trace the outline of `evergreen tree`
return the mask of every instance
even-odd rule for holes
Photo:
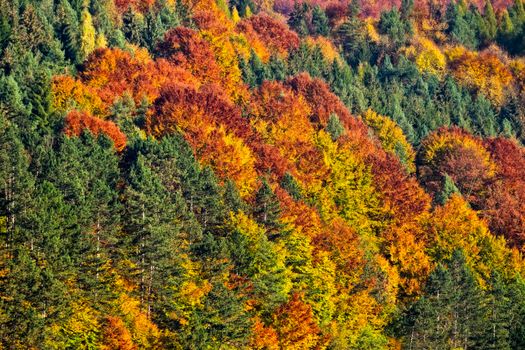
[[[335,141],[341,136],[345,133],[345,131],[344,127],[336,114],[331,114],[328,121],[326,128],[326,130],[330,135],[333,141]]]
[[[436,196],[436,202],[440,204],[441,205],[445,205],[449,198],[454,194],[461,194],[459,190],[453,181],[448,174],[445,174],[443,181],[442,189],[440,193]]]
[[[260,187],[256,194],[253,212],[255,220],[266,228],[270,237],[272,237],[277,234],[281,227],[279,221],[280,209],[280,205],[277,197],[271,188],[267,180],[263,179]]]
[[[328,36],[330,31],[329,22],[325,12],[318,4],[312,9],[312,24],[313,30],[312,34],[323,36]]]
[[[491,41],[495,39],[497,32],[497,25],[498,25],[497,21],[491,1],[486,1],[485,3],[484,14],[485,25],[487,37],[488,38],[486,39]]]
[[[80,63],[82,54],[80,50],[80,28],[76,13],[67,0],[61,0],[57,8],[58,22],[57,35],[59,40],[61,41],[65,52],[65,58],[70,60],[71,64],[76,64]]]
[[[135,44],[140,46],[144,44],[142,39],[144,35],[143,34],[145,30],[145,26],[144,22],[141,17],[137,16],[130,6],[123,15],[122,20],[122,32],[127,40],[131,43]],[[148,38],[149,39],[148,35],[146,35]]]
[[[447,267],[438,266],[428,279],[424,296],[414,303],[406,313],[403,320],[405,333],[404,342],[406,347],[410,349],[429,348],[429,349],[482,348],[483,340],[486,331],[482,326],[487,313],[486,298],[479,286],[470,268],[466,266],[464,254],[460,251],[455,251]]]
[[[240,211],[246,211],[247,205],[241,197],[238,189],[234,182],[228,179],[225,184],[223,193],[225,207],[228,211],[236,213]]]
[[[165,316],[166,308],[170,301],[170,296],[176,289],[177,276],[181,276],[181,268],[180,264],[181,254],[180,218],[185,209],[181,196],[176,195],[171,196],[148,165],[143,155],[139,154],[136,161],[132,164],[128,178],[128,183],[123,195],[125,211],[123,217],[124,228],[126,233],[124,250],[127,258],[133,261],[136,267],[132,274],[138,285],[141,303],[146,309],[147,314],[162,320]]]
[[[301,36],[306,36],[310,33],[309,28],[309,14],[311,10],[310,5],[303,3],[295,2],[292,12],[290,14],[288,21],[288,25],[296,32]]]
[[[302,190],[300,186],[292,175],[288,172],[286,173],[285,173],[281,180],[280,185],[283,189],[285,189],[288,193],[293,199],[298,200],[302,199]]]
[[[463,13],[461,10],[461,5],[454,2],[450,2],[447,7],[446,14],[446,21],[448,25],[447,33],[452,40],[469,48],[473,49],[477,47],[478,43],[476,37],[475,27],[472,27],[472,23],[469,24],[465,18]]]

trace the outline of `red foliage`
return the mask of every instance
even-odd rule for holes
[[[496,178],[489,188],[487,195],[482,204],[482,208],[481,212],[483,217],[487,218],[491,232],[505,236],[510,243],[522,247],[525,242],[525,150],[519,146],[516,142],[503,138],[490,139],[485,141],[485,145],[491,154],[492,159],[496,162],[497,168]]]
[[[142,13],[143,13],[147,12],[148,8],[149,10],[155,2],[155,0],[114,0],[114,2],[116,6],[120,13],[124,13],[126,11],[131,7],[133,9]]]
[[[215,35],[219,36],[230,31],[230,27],[228,27],[229,21],[223,16],[223,12],[209,11],[197,11],[191,18],[200,30],[206,30],[210,31]]]
[[[475,207],[479,206],[479,201],[487,187],[488,182],[494,174],[494,166],[487,151],[483,146],[480,140],[467,132],[457,127],[451,128],[442,128],[431,134],[422,142],[421,165],[418,170],[420,179],[427,190],[434,196],[442,191],[445,175],[449,176],[453,181],[467,201]]]
[[[329,20],[331,25],[333,26],[342,22],[347,17],[348,13],[348,4],[345,2],[332,2],[326,6],[325,12]]]
[[[287,25],[278,20],[273,18],[266,14],[258,14],[258,15],[250,17],[239,22],[237,26],[239,31],[244,32],[248,32],[255,31],[260,39],[266,44],[271,52],[275,52],[285,57],[291,50],[298,48],[299,44],[299,37],[295,32],[289,29]]]
[[[337,264],[339,269],[343,271],[352,271],[356,269],[364,263],[364,252],[360,247],[359,238],[355,231],[350,228],[343,220],[338,218],[328,227],[322,230],[322,232],[313,239],[312,243],[316,250],[317,249],[329,252],[332,256],[333,261]]]
[[[290,78],[285,83],[296,92],[305,98],[312,110],[310,116],[310,120],[319,127],[325,127],[331,114],[333,113],[337,114],[339,118],[347,127],[351,128],[359,123],[351,115],[347,109],[337,96],[330,91],[326,83],[317,78],[313,79],[306,73],[302,73],[294,77]],[[363,125],[364,131],[367,127]]]
[[[253,151],[258,155],[256,162],[256,168],[259,174],[270,174],[276,177],[282,177],[290,167],[287,160],[281,154],[277,148],[271,145],[261,143],[257,143],[252,146]]]
[[[152,110],[147,120],[147,130],[152,134],[160,136],[177,131],[178,126],[196,135],[205,132],[198,125],[207,122],[211,125],[224,124],[229,131],[234,133],[238,137],[244,139],[249,139],[252,135],[252,131],[246,120],[241,117],[240,109],[219,95],[213,87],[206,87],[198,91],[192,87],[186,85],[176,84],[170,84],[163,87],[159,97],[155,102]]]
[[[173,65],[164,59],[160,59],[155,62],[150,59],[144,52],[137,52],[134,57],[129,52],[118,49],[97,49],[90,56],[84,66],[81,76],[84,83],[89,86],[98,90],[98,94],[103,101],[107,106],[111,106],[116,98],[120,97],[125,92],[129,92],[137,104],[141,102],[142,98],[146,97],[149,101],[153,101],[158,95],[159,87],[166,83],[166,81],[177,81],[194,84],[198,81],[188,72]],[[137,57],[142,53],[146,57]]]
[[[221,80],[220,73],[220,68],[215,59],[213,51],[209,43],[199,35],[197,31],[184,27],[178,27],[170,30],[166,33],[163,41],[159,43],[157,50],[161,56],[166,58],[174,64],[190,71],[204,83],[215,83],[220,84]]]
[[[368,160],[372,165],[372,172],[374,176],[374,183],[376,187],[380,192],[386,209],[392,212],[395,223],[405,223],[416,218],[430,208],[430,197],[423,190],[415,178],[407,173],[397,157],[389,153],[383,152],[378,150],[371,155]]]
[[[72,111],[65,117],[65,122],[64,133],[69,136],[79,136],[86,128],[95,135],[102,133],[106,134],[113,142],[115,147],[118,151],[122,151],[125,147],[127,141],[126,136],[118,127],[115,123],[97,118],[91,116],[84,112]]]

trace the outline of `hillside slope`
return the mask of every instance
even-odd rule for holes
[[[522,256],[525,242],[525,58],[525,10],[522,1],[477,4],[415,1],[294,4],[249,0],[93,0],[0,0],[0,349],[521,349],[525,347],[525,263]]]

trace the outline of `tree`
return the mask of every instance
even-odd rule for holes
[[[311,8],[307,3],[303,3],[295,2],[294,5],[293,10],[290,14],[288,21],[288,25],[298,34],[302,37],[309,35],[309,23]]]
[[[300,186],[292,175],[288,172],[287,173],[286,172],[281,180],[280,185],[280,186],[287,191],[290,196],[294,199],[299,201],[302,197],[302,190]]]
[[[472,49],[476,48],[478,45],[475,29],[466,21],[459,5],[454,2],[450,2],[447,7],[446,12],[445,18],[448,25],[447,32],[452,40],[465,46]]]
[[[277,197],[268,183],[267,179],[263,179],[255,197],[254,208],[254,217],[258,223],[262,225],[268,230],[268,234],[272,237],[279,234],[279,229],[281,228],[281,224],[279,223],[280,205]]]
[[[313,34],[323,36],[328,36],[330,32],[329,22],[325,12],[319,5],[313,6],[312,15],[312,20]]]
[[[80,51],[82,60],[86,59],[90,53],[94,51],[95,47],[95,29],[92,22],[92,18],[88,8],[84,8],[82,11],[80,23]]]
[[[446,266],[439,265],[429,278],[424,296],[412,305],[404,315],[404,336],[403,340],[407,348],[430,348],[434,349],[475,347],[481,345],[484,332],[482,327],[484,318],[486,314],[485,297],[470,270],[465,264],[465,259],[460,251],[456,251]]]
[[[329,133],[332,138],[333,141],[336,141],[339,137],[345,133],[345,130],[338,117],[336,114],[331,114],[326,128],[327,132]]]
[[[442,205],[444,205],[447,201],[453,194],[457,194],[460,193],[453,180],[446,174],[443,181],[442,190],[436,197],[436,202]]]
[[[182,265],[184,246],[181,235],[181,218],[184,214],[185,206],[180,195],[175,193],[171,196],[148,165],[144,155],[139,154],[130,169],[127,186],[124,192],[124,205],[125,211],[123,216],[124,228],[127,233],[123,247],[126,258],[132,260],[134,268],[129,272],[138,285],[141,303],[149,316],[162,322],[168,322],[164,319],[168,313],[164,311],[174,308],[173,301],[170,296],[177,292],[176,286],[180,285],[184,272]]]

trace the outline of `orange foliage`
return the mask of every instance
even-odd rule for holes
[[[209,83],[221,84],[221,79],[220,68],[215,59],[214,53],[210,43],[200,36],[197,31],[184,27],[178,27],[170,30],[166,33],[163,41],[159,44],[157,49],[162,57],[166,58],[175,65],[188,70],[204,84]]]
[[[486,183],[494,176],[495,166],[486,150],[479,139],[456,127],[451,128],[442,128],[431,134],[422,142],[421,157],[422,165],[419,170],[421,181],[431,194],[435,195],[441,192],[445,174],[453,180],[460,191],[470,203],[477,203],[486,189]]]
[[[505,99],[506,87],[512,82],[513,77],[508,67],[500,60],[498,56],[488,51],[477,54],[466,50],[461,56],[452,60],[450,66],[453,72],[454,76],[464,84],[480,92],[489,98],[494,104],[501,105]]]
[[[291,167],[289,163],[285,157],[281,154],[277,148],[271,145],[266,144],[262,143],[255,143],[252,147],[254,151],[258,156],[256,160],[256,168],[259,174],[269,174],[276,179],[282,177]]]
[[[119,317],[109,316],[106,320],[106,324],[104,328],[103,341],[104,342],[103,349],[112,350],[134,350],[138,348],[133,344],[131,335],[129,331],[126,327],[123,321]]]
[[[364,252],[360,247],[359,238],[355,231],[350,228],[342,219],[338,218],[332,222],[332,224],[324,229],[314,238],[312,242],[315,249],[323,250],[329,252],[338,269],[346,272],[355,270],[364,263]]]
[[[114,0],[114,2],[116,6],[120,13],[123,13],[129,9],[130,7],[136,11],[138,11],[142,13],[145,13],[148,9],[152,7],[155,2],[155,0]]]
[[[185,137],[193,147],[198,158],[203,162],[211,166],[221,178],[230,178],[236,182],[243,195],[247,194],[253,187],[257,176],[255,172],[255,161],[251,149],[246,146],[244,141],[252,138],[252,132],[246,120],[241,117],[239,109],[212,89],[202,89],[198,91],[188,86],[173,84],[163,87],[160,96],[156,101],[146,121],[146,127],[149,133],[158,136],[179,132],[183,132]]]
[[[264,82],[252,99],[254,106],[253,111],[255,118],[252,119],[252,124],[262,137],[265,142],[274,145],[280,149],[283,154],[286,154],[288,159],[292,162],[296,162],[300,156],[304,153],[304,146],[310,143],[315,132],[307,117],[310,113],[310,109],[302,97],[298,96],[288,88],[277,82]]]
[[[419,185],[416,178],[406,173],[405,169],[395,156],[378,150],[368,158],[372,165],[372,172],[374,176],[374,182],[377,189],[381,194],[386,211],[392,214],[392,218],[397,223],[405,223],[419,216],[430,208],[430,198]]]
[[[319,35],[318,37],[307,37],[306,42],[309,46],[314,47],[316,46],[320,48],[324,58],[329,62],[336,60],[341,63],[340,55],[337,49],[332,42],[328,39]]]
[[[116,124],[110,121],[105,121],[91,116],[84,112],[72,111],[65,117],[65,122],[64,133],[69,136],[79,136],[86,128],[95,135],[102,133],[106,134],[113,142],[115,147],[118,151],[122,151],[125,147],[127,142],[126,135],[120,130]]]
[[[298,48],[299,44],[299,38],[297,34],[289,29],[288,26],[280,21],[273,18],[266,14],[259,14],[243,20],[237,24],[238,30],[248,33],[255,32],[258,36],[267,46],[270,52],[274,52],[285,58],[291,50]]]
[[[134,54],[118,49],[97,49],[88,59],[81,74],[82,79],[85,84],[96,90],[106,106],[111,106],[115,100],[126,92],[130,93],[137,105],[145,97],[150,103],[158,96],[160,87],[169,81],[178,81],[198,86],[198,81],[187,71],[173,65],[163,59],[152,61],[147,53],[138,49]]]
[[[283,349],[296,350],[310,349],[315,347],[320,339],[320,330],[313,317],[312,307],[304,302],[299,294],[295,293],[292,297],[290,301],[280,307],[276,312],[274,316],[274,322],[279,338],[279,346]]]
[[[310,238],[316,237],[321,231],[322,224],[321,219],[317,211],[302,201],[296,201],[284,190],[280,188],[277,188],[276,193],[279,199],[281,206],[280,220],[286,223],[292,223],[304,235]]]
[[[73,109],[81,110],[100,117],[107,115],[107,106],[103,104],[103,103],[97,92],[92,88],[83,84],[79,81],[69,76],[61,75],[53,77],[51,85],[52,104],[53,108],[59,112],[65,113]]]
[[[249,139],[252,134],[251,128],[246,120],[242,118],[239,109],[221,95],[219,91],[208,86],[198,91],[190,86],[178,84],[170,84],[163,87],[159,97],[155,102],[147,120],[146,125],[148,132],[156,136],[161,136],[183,130],[189,133],[190,142],[198,140],[204,141],[206,136],[211,132],[210,126],[221,124],[225,125],[229,131],[233,132],[236,136],[242,139]]]
[[[279,350],[278,341],[278,337],[276,331],[270,326],[266,327],[259,318],[256,318],[252,328],[252,335],[250,343],[250,348],[257,350]]]
[[[353,125],[362,124],[355,121],[344,105],[336,95],[332,93],[326,83],[319,79],[310,77],[307,73],[302,73],[294,77],[289,78],[286,82],[296,93],[302,95],[306,100],[311,109],[310,120],[318,127],[325,127],[331,114],[335,113],[346,126],[352,128]],[[363,130],[366,134],[366,127],[363,123]]]

